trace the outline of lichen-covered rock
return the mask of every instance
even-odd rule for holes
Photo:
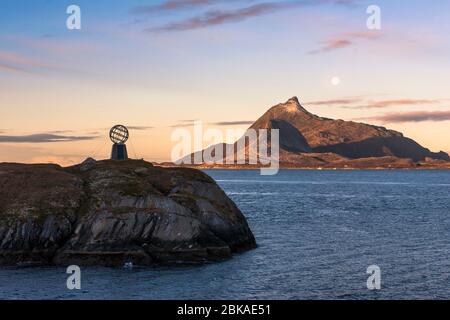
[[[209,176],[200,171],[184,168],[160,168],[144,161],[129,160],[120,162],[112,161],[90,161],[74,167],[64,168],[54,165],[0,164],[0,264],[9,265],[15,264],[98,265],[116,266],[129,262],[139,265],[148,265],[197,263],[229,258],[232,253],[250,249],[256,246],[255,240],[242,213]]]

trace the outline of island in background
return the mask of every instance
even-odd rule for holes
[[[399,132],[382,127],[350,121],[336,120],[321,117],[311,113],[302,107],[297,97],[293,97],[285,103],[278,104],[270,109],[249,128],[252,129],[278,129],[280,138],[279,167],[286,169],[450,169],[450,156],[444,152],[433,152]],[[185,163],[193,163],[196,156],[202,159],[205,152],[214,155],[214,149],[223,147],[224,161],[231,156],[226,154],[227,144],[223,143],[218,145],[214,145],[196,153],[188,155],[179,161],[181,166],[200,168],[221,169],[249,169],[262,167],[260,165],[244,164],[207,164],[204,162],[190,165]],[[237,158],[239,144],[237,140],[234,144],[234,154],[230,157]],[[248,161],[248,142],[245,146],[244,152]],[[174,163],[162,163],[163,166],[174,166]]]

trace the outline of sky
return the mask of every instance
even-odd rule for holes
[[[203,121],[205,128],[244,129],[272,106],[297,96],[304,107],[313,113],[330,118],[359,121],[384,126],[401,132],[434,151],[450,151],[450,9],[449,1],[355,0],[264,0],[172,0],[168,1],[46,0],[0,0],[0,162],[53,162],[65,165],[77,163],[88,157],[108,158],[111,148],[107,131],[117,123],[130,127],[129,156],[153,161],[169,161],[174,144],[170,134],[177,128],[189,126],[194,120]],[[66,25],[68,5],[77,5],[81,10],[81,30],[69,30]],[[381,30],[367,28],[367,7],[376,4],[381,10]]]

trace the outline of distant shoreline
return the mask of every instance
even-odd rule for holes
[[[410,170],[412,171],[439,170],[443,171],[450,170],[450,163],[440,164],[442,165],[421,164],[414,166],[403,166],[393,167],[381,166],[377,167],[372,166],[364,167],[334,167],[330,166],[326,167],[302,167],[281,165],[279,170],[306,171],[365,171],[363,170],[372,171],[383,171]],[[230,170],[241,171],[247,170],[251,171],[255,170],[259,170],[266,167],[253,165],[237,166],[231,165],[225,166],[191,165],[178,165],[166,162],[161,163],[155,162],[150,162],[155,166],[165,168],[188,168],[202,170]],[[54,163],[34,163],[34,165],[53,165],[63,167],[70,167],[73,165],[67,166]],[[0,164],[22,164],[24,163],[6,162],[0,162]]]
[[[409,170],[413,171],[420,170],[420,171],[425,170],[450,170],[450,163],[446,166],[429,166],[405,167],[362,167],[358,168],[354,167],[349,167],[345,168],[341,167],[291,167],[280,166],[279,170],[289,170],[296,171],[294,170],[302,171],[300,170],[307,171],[361,171],[365,170],[376,171],[386,171],[405,170]],[[171,165],[154,163],[154,165],[164,167],[180,167],[196,169],[217,170],[233,170],[237,171],[242,170],[259,170],[265,167],[251,166],[208,166],[200,165],[196,166],[188,165]]]

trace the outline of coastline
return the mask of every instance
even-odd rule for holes
[[[440,170],[445,171],[450,170],[450,163],[444,166],[426,166],[424,165],[412,167],[345,167],[312,167],[290,166],[280,166],[279,170],[283,170],[300,171],[302,170],[307,171],[394,171],[398,170],[411,171],[419,171]],[[265,167],[251,165],[239,166],[221,166],[213,165],[215,166],[201,165],[181,165],[171,164],[173,165],[153,163],[154,165],[166,168],[175,167],[180,167],[196,169],[219,170],[252,170],[259,170]]]

